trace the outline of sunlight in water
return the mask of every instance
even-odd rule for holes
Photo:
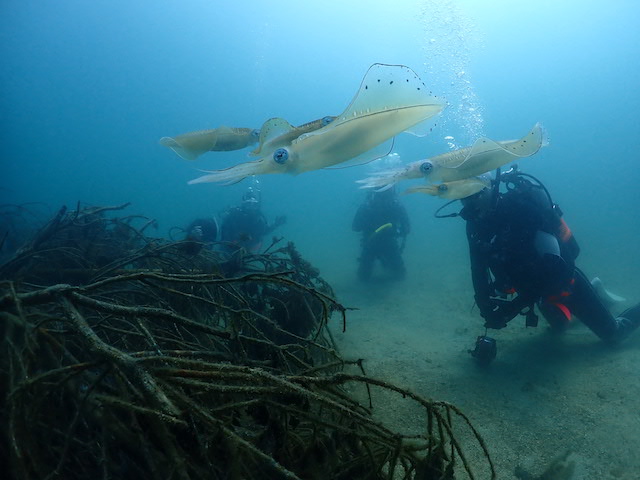
[[[440,83],[433,84],[433,88],[443,92],[450,105],[448,115],[440,121],[448,147],[453,150],[469,143],[483,134],[484,122],[481,105],[474,88],[469,71],[475,48],[482,47],[482,39],[471,20],[467,18],[453,0],[423,0],[420,4],[421,25],[423,30],[422,50],[424,58],[424,66],[429,74],[428,78]],[[452,135],[451,131],[460,132]]]

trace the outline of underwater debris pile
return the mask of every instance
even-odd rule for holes
[[[194,255],[186,243],[147,237],[143,232],[154,222],[141,216],[114,217],[125,206],[62,210],[8,261],[0,267],[0,453],[0,467],[14,478],[65,478],[172,479],[219,478],[452,479],[457,471],[476,478],[455,434],[461,427],[470,432],[487,461],[482,467],[496,477],[485,444],[463,413],[449,403],[429,401],[395,386],[365,376],[361,361],[345,361],[336,350],[326,323],[336,311],[345,322],[345,308],[336,301],[330,287],[290,244],[261,254],[239,254],[228,258],[204,247]],[[346,392],[356,387],[397,391],[399,400],[417,402],[425,411],[425,424],[421,435],[404,435],[391,430],[371,417],[371,405],[362,405]]]
[[[0,265],[9,259],[18,247],[23,245],[51,215],[47,208],[43,204],[37,203],[29,203],[25,204],[0,204]]]

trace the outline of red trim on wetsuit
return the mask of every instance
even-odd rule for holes
[[[561,240],[565,243],[572,237],[572,233],[570,229],[566,223],[563,218],[560,218],[560,224],[558,228],[558,233],[560,234]]]
[[[567,321],[570,322],[572,319],[572,315],[568,307],[565,305],[561,303],[557,302],[549,302],[552,304],[556,306],[564,315]]]
[[[571,322],[572,316],[570,309],[565,305],[561,303],[561,299],[569,296],[573,293],[569,290],[565,290],[556,295],[551,296],[547,297],[546,301],[551,304],[556,306],[563,314],[567,320]],[[575,278],[572,278],[568,284],[572,287],[575,283]]]

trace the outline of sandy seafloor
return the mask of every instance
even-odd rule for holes
[[[334,287],[338,299],[343,305],[359,309],[348,312],[346,333],[342,333],[340,320],[334,316],[331,328],[342,354],[347,358],[363,358],[367,374],[411,390],[427,398],[453,403],[468,415],[489,446],[500,479],[512,479],[517,465],[538,476],[560,454],[569,450],[576,467],[572,479],[640,479],[640,385],[637,368],[640,363],[640,331],[617,348],[605,345],[589,330],[577,321],[569,331],[559,336],[550,333],[542,316],[537,328],[525,328],[523,317],[518,317],[505,329],[489,332],[498,341],[498,357],[487,369],[478,367],[468,352],[478,335],[483,334],[482,320],[473,305],[466,241],[461,225],[459,233],[436,252],[429,253],[425,239],[410,237],[405,253],[408,269],[407,278],[401,282],[379,280],[364,285],[355,278],[357,242],[353,242],[352,257],[328,264],[328,257],[319,259],[322,274]],[[593,248],[585,255],[584,249],[578,265],[591,277],[598,273],[610,290],[637,301],[640,283],[633,273],[634,252],[617,251],[614,262],[607,252]],[[374,391],[374,413],[402,432],[418,433],[424,424],[424,417],[419,407],[398,395]],[[480,458],[472,441],[464,442],[471,460]],[[629,301],[613,309],[615,314],[633,303]],[[480,468],[478,478],[489,478],[487,471]]]

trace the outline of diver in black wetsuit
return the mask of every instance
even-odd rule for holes
[[[191,222],[185,231],[186,231],[184,242],[181,246],[182,251],[190,255],[197,255],[206,245],[210,245],[217,240],[218,226],[215,218],[198,218]]]
[[[233,251],[243,248],[250,252],[255,253],[261,249],[263,237],[285,223],[286,223],[286,216],[280,216],[276,217],[274,223],[270,225],[267,221],[261,209],[261,193],[256,187],[249,187],[243,195],[241,205],[228,209],[224,214],[221,226],[221,241],[225,243],[228,250]]]
[[[405,274],[405,266],[401,255],[406,237],[410,230],[410,222],[405,208],[399,201],[393,187],[381,192],[372,192],[367,199],[359,208],[353,220],[352,229],[358,232],[362,232],[361,253],[359,259],[358,278],[365,281],[370,279],[376,258],[397,279],[403,278]]]
[[[640,304],[628,309],[615,319],[585,275],[575,264],[580,248],[546,189],[536,178],[513,169],[497,177],[492,187],[462,200],[464,207],[460,214],[466,221],[475,300],[487,328],[501,329],[518,314],[526,316],[528,326],[535,326],[538,320],[533,308],[535,304],[554,330],[563,331],[573,315],[578,318],[604,341],[615,343],[625,338],[640,325]],[[481,335],[472,354],[481,361],[488,362],[495,356],[495,340]],[[506,192],[499,192],[500,181],[506,184]]]

